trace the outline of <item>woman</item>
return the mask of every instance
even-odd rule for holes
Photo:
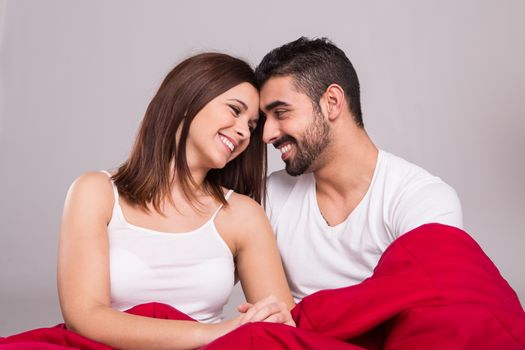
[[[252,69],[241,60],[220,53],[205,53],[190,58],[177,65],[167,76],[147,109],[130,156],[114,174],[100,172],[84,174],[73,183],[66,198],[61,229],[58,265],[58,285],[61,308],[67,327],[84,336],[117,348],[187,349],[199,347],[247,322],[263,320],[293,324],[288,311],[293,305],[272,232],[263,210],[258,204],[263,198],[266,156],[258,107],[258,95]],[[121,312],[138,304],[156,301],[171,305],[200,322],[153,319]],[[240,306],[238,318],[221,321],[222,307],[227,301],[237,275],[240,281],[249,304]]]

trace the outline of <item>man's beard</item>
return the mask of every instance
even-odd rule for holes
[[[288,174],[292,176],[296,176],[301,175],[311,169],[312,165],[329,143],[329,133],[330,129],[329,125],[325,120],[320,112],[315,112],[315,118],[310,125],[306,129],[303,135],[302,140],[298,141],[290,136],[285,136],[280,142],[281,144],[287,141],[294,143],[296,150],[295,154],[292,158],[285,160],[286,165],[285,169]]]

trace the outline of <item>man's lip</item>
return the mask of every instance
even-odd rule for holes
[[[285,161],[289,158],[290,158],[290,155],[293,150],[293,147],[292,147],[285,153],[281,153],[281,158],[284,162]],[[291,142],[288,142],[280,146],[280,148],[284,147],[288,145],[289,145],[293,146]]]
[[[281,154],[281,159],[284,161],[291,157],[290,153],[291,154],[293,150],[293,148],[290,148],[290,150],[288,152]]]
[[[293,143],[290,141],[286,141],[283,143],[274,143],[274,148],[279,149],[286,146],[286,145],[291,144]]]

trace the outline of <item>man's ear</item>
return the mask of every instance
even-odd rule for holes
[[[326,90],[321,99],[327,117],[329,121],[334,121],[340,116],[343,111],[344,106],[345,102],[345,95],[344,91],[340,85],[336,84],[331,84]]]

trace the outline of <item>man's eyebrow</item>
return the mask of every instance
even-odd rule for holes
[[[287,107],[291,106],[286,102],[278,100],[276,100],[266,105],[264,108],[267,111],[269,111],[277,107],[283,106]]]
[[[246,110],[248,109],[248,107],[245,102],[242,101],[238,99],[229,99],[229,101],[235,101],[242,105],[243,109]]]

